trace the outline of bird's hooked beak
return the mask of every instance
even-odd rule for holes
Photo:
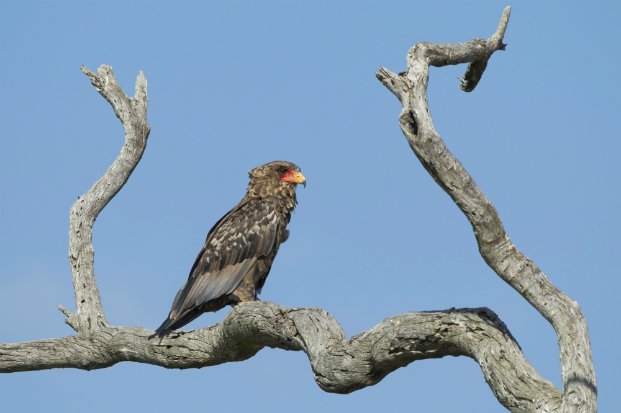
[[[306,180],[304,176],[301,172],[297,171],[289,171],[281,180],[285,182],[288,182],[296,184],[302,184],[305,188],[306,186]]]

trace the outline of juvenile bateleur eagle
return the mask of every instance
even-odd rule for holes
[[[288,239],[287,226],[296,203],[296,184],[305,184],[305,179],[297,165],[282,161],[275,161],[252,169],[249,173],[250,179],[247,192],[240,202],[217,222],[208,233],[206,240],[192,267],[187,281],[177,294],[167,318],[151,337],[165,337],[173,331],[189,323],[204,312],[216,311],[228,305],[234,305],[240,302],[256,300],[264,284],[280,245]]]

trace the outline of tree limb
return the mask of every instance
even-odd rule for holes
[[[348,339],[335,319],[322,309],[288,309],[269,302],[251,302],[238,305],[229,313],[224,321],[211,327],[185,333],[175,333],[160,341],[146,339],[153,332],[146,329],[102,326],[89,336],[80,335],[25,343],[0,345],[0,371],[9,372],[61,368],[95,369],[108,367],[124,360],[158,365],[168,368],[197,368],[248,359],[265,347],[307,352],[317,384],[327,392],[348,393],[377,383],[391,372],[414,361],[449,356],[466,356],[478,361],[486,380],[501,403],[514,412],[555,411],[560,397],[554,386],[540,376],[528,362],[504,325],[493,312],[486,308],[453,310],[404,314],[389,318],[363,334]]]
[[[77,312],[73,314],[63,307],[58,307],[67,317],[66,323],[79,333],[87,333],[107,324],[94,274],[94,250],[92,244],[92,228],[98,215],[113,197],[117,194],[127,181],[143,155],[150,130],[147,120],[147,81],[141,71],[137,77],[135,87],[135,95],[132,99],[127,97],[115,78],[110,66],[102,65],[95,74],[85,67],[81,68],[96,89],[111,105],[122,124],[125,134],[125,142],[118,156],[101,178],[84,194],[78,198],[71,208],[70,213],[69,246],[69,259],[72,272]]]
[[[427,170],[464,212],[473,226],[482,256],[494,270],[537,308],[555,327],[559,336],[565,388],[563,394],[538,374],[528,362],[503,322],[490,310],[485,308],[409,313],[389,318],[363,334],[347,339],[340,326],[328,313],[319,309],[289,309],[267,302],[242,303],[234,308],[222,323],[196,331],[174,333],[161,340],[147,340],[152,330],[109,326],[106,322],[94,276],[93,264],[92,227],[99,213],[124,185],[144,152],[148,135],[146,81],[141,72],[137,78],[135,98],[128,98],[117,83],[110,67],[101,65],[97,75],[84,68],[93,85],[111,104],[125,131],[125,143],[119,155],[104,175],[71,207],[69,254],[78,311],[74,314],[61,307],[67,321],[78,333],[73,336],[15,344],[0,344],[0,373],[60,368],[98,369],[124,361],[154,364],[169,368],[197,368],[250,358],[264,347],[307,352],[317,384],[327,392],[347,393],[375,384],[392,371],[418,360],[448,356],[466,356],[476,360],[497,399],[512,412],[552,411],[571,410],[593,411],[595,384],[584,320],[577,305],[554,287],[534,264],[520,253],[507,237],[497,213],[459,162],[450,153],[435,130],[428,109],[426,94],[429,65],[439,66],[470,62],[462,83],[462,90],[471,91],[476,87],[493,52],[504,48],[502,41],[510,13],[506,8],[496,33],[488,41],[477,40],[455,45],[416,44],[408,53],[408,72],[398,75],[381,68],[377,76],[402,102],[401,127],[412,148]],[[572,316],[576,324],[568,323]]]
[[[507,235],[497,212],[462,165],[450,152],[435,129],[429,110],[427,99],[428,66],[442,66],[470,62],[461,86],[464,91],[472,91],[476,86],[493,52],[504,49],[503,38],[510,12],[509,6],[504,9],[498,29],[487,41],[476,39],[462,44],[440,44],[418,43],[408,51],[408,69],[403,75],[397,75],[381,67],[376,75],[383,84],[398,97],[403,106],[399,119],[400,126],[413,151],[433,178],[453,200],[470,221],[483,259],[500,277],[517,291],[551,323],[557,334],[560,351],[564,389],[561,402],[561,412],[596,412],[596,385],[586,321],[577,303],[557,289],[536,265],[519,251]]]

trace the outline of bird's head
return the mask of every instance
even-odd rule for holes
[[[272,194],[283,189],[294,189],[299,184],[306,186],[306,181],[298,166],[292,163],[284,161],[275,161],[256,167],[249,172],[250,181],[248,191],[257,196],[264,196]]]

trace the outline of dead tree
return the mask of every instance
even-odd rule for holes
[[[468,356],[480,365],[483,375],[499,402],[512,412],[596,412],[596,385],[586,321],[577,303],[557,289],[533,262],[522,254],[509,238],[495,209],[462,165],[450,152],[434,127],[427,101],[429,67],[469,63],[460,87],[467,93],[475,89],[494,51],[504,50],[503,37],[509,20],[510,8],[506,6],[495,34],[486,40],[477,39],[458,44],[418,43],[408,51],[406,72],[395,74],[382,67],[375,76],[401,101],[400,127],[414,153],[428,172],[464,213],[472,226],[482,257],[494,272],[526,299],[555,329],[560,350],[563,386],[562,391],[545,379],[530,365],[505,325],[494,312],[486,308],[469,308],[430,312],[407,313],[389,318],[366,332],[348,340],[335,319],[323,310],[310,308],[291,309],[267,302],[244,303],[234,308],[221,323],[191,332],[175,333],[161,341],[147,339],[152,330],[113,326],[107,323],[95,280],[92,230],[96,217],[124,185],[144,153],[150,128],[147,122],[147,81],[141,72],[137,77],[134,98],[127,97],[117,82],[110,66],[101,66],[96,74],[82,67],[94,87],[112,106],[124,129],[125,142],[119,155],[106,172],[71,208],[69,252],[76,302],[75,313],[59,307],[77,334],[59,338],[12,344],[0,344],[0,372],[16,372],[57,368],[100,369],[126,360],[170,368],[195,368],[248,359],[265,347],[306,352],[318,385],[327,392],[348,393],[377,383],[394,370],[417,360],[449,356]]]

